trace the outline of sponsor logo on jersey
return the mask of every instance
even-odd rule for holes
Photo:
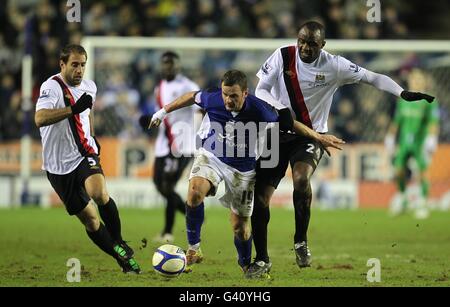
[[[267,63],[265,63],[261,68],[262,72],[267,75],[269,74],[269,73],[272,69],[272,67]]]
[[[283,72],[290,77],[294,77],[295,75],[295,73],[289,70]]]

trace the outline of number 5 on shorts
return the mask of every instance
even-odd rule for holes
[[[95,159],[91,157],[87,157],[88,162],[90,166],[95,166],[97,163]]]

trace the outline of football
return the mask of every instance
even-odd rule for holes
[[[175,277],[180,275],[184,271],[186,264],[186,256],[183,250],[179,247],[174,245],[169,244],[165,244],[157,248],[157,249],[153,255],[152,262],[154,270],[158,273],[165,277]]]

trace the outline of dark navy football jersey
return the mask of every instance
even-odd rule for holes
[[[217,89],[199,92],[195,98],[196,104],[202,108],[206,113],[199,131],[199,135],[201,139],[201,146],[205,149],[211,152],[224,163],[240,171],[245,172],[255,169],[256,163],[256,149],[259,131],[266,128],[267,123],[278,122],[278,115],[275,109],[264,101],[250,94],[246,98],[243,107],[239,112],[231,112],[226,110],[222,96],[222,90],[218,88]]]

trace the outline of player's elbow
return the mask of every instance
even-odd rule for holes
[[[39,111],[35,113],[34,120],[37,127],[40,128],[44,126],[44,119],[42,115],[42,112],[39,112]]]
[[[43,110],[39,110],[41,111],[36,112],[34,118],[36,126],[39,128],[49,125],[49,124],[45,115],[45,111]]]

